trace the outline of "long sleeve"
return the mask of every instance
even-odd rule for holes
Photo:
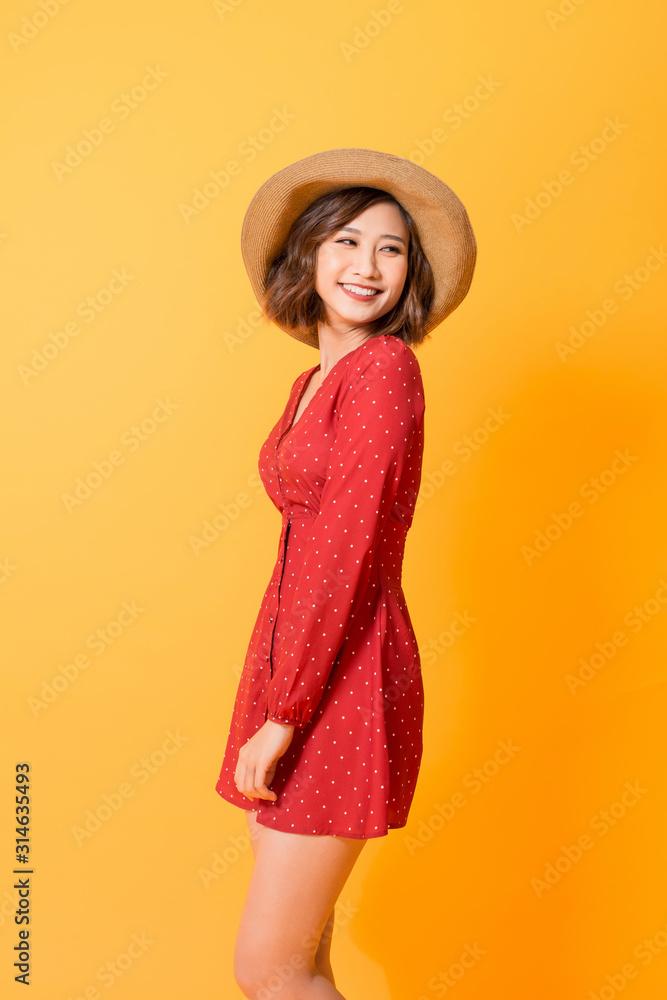
[[[341,397],[338,421],[319,507],[305,551],[285,629],[285,639],[268,688],[268,719],[305,728],[316,710],[349,626],[365,597],[383,527],[395,501],[401,518],[399,490],[408,457],[423,417],[424,405],[422,384],[418,365],[410,349],[401,343],[400,349],[373,350],[357,365],[353,365]]]

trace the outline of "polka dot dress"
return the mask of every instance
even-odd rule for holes
[[[424,400],[421,372],[414,351],[396,336],[386,334],[370,338],[336,362],[295,424],[296,409],[318,365],[299,376],[292,387],[285,411],[260,450],[259,469],[266,492],[283,516],[277,560],[258,613],[238,687],[223,762],[215,791],[240,808],[258,810],[258,823],[288,832],[363,838],[384,836],[389,829],[405,826],[421,763],[424,696],[418,647],[400,581],[404,549],[419,490],[423,450]],[[249,799],[239,793],[233,781],[239,749],[268,719],[296,726],[292,742],[279,761],[271,786],[278,800]]]

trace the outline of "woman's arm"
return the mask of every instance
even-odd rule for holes
[[[414,354],[402,342],[391,344],[383,341],[350,372],[350,382],[342,398],[336,434],[320,504],[305,551],[302,569],[295,589],[292,607],[286,618],[281,650],[268,691],[268,721],[305,728],[317,707],[350,623],[364,598],[383,526],[396,499],[407,459],[422,420],[424,404],[421,376]]]

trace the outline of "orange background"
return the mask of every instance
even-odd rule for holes
[[[665,752],[667,561],[665,517],[665,142],[664,7],[655,3],[396,2],[164,2],[21,0],[0,11],[5,116],[0,250],[4,272],[2,600],[4,615],[0,908],[2,990],[22,997],[14,972],[14,767],[31,763],[32,998],[240,997],[231,973],[234,937],[252,864],[244,814],[215,793],[240,667],[276,552],[280,520],[258,482],[257,454],[297,375],[317,362],[316,352],[260,320],[238,248],[243,212],[257,188],[274,170],[321,149],[359,145],[413,158],[449,183],[468,209],[480,249],[469,297],[417,352],[427,395],[423,488],[406,552],[404,587],[422,654],[426,701],[424,761],[408,826],[368,844],[340,898],[332,955],[340,989],[349,999],[433,1000],[455,989],[458,1000],[661,998],[667,983]]]

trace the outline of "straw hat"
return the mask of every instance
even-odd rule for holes
[[[466,209],[451,188],[435,175],[415,163],[390,153],[363,148],[335,148],[320,152],[299,160],[274,173],[256,192],[245,214],[241,235],[242,256],[255,295],[261,303],[270,264],[283,248],[291,225],[316,198],[329,191],[360,185],[382,189],[393,195],[412,216],[435,279],[435,297],[427,319],[426,333],[435,328],[459,305],[467,293],[472,279],[477,253],[476,241]],[[317,347],[317,339],[287,330],[293,337]]]

